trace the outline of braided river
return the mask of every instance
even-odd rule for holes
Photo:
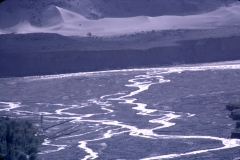
[[[229,117],[230,113],[224,108],[228,102],[240,101],[240,61],[188,65],[154,68],[130,69],[122,70],[76,73],[56,75],[25,77],[0,78],[0,115],[7,115],[14,117],[30,119],[44,131],[40,131],[47,136],[40,150],[38,157],[41,160],[50,160],[109,159],[141,159],[145,160],[162,159],[193,160],[191,159],[232,160],[240,156],[240,140],[230,138],[231,132],[235,127],[235,122]],[[40,121],[41,114],[43,118],[42,125]]]

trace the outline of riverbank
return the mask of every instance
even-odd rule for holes
[[[98,50],[76,51],[36,52],[1,52],[0,55],[0,76],[4,77],[46,75],[83,72],[120,69],[154,67],[158,67],[166,65],[188,64],[212,62],[227,61],[240,59],[240,53],[239,55],[240,46],[238,43],[240,40],[240,36],[232,36],[234,37],[211,38],[196,40],[192,40],[180,41],[174,46],[157,47],[149,49],[140,49]]]

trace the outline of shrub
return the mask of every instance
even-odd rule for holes
[[[29,158],[29,160],[36,160],[37,156],[35,153],[32,153]]]
[[[33,159],[36,159],[36,155],[38,146],[44,141],[43,137],[37,136],[35,136],[37,132],[37,129],[31,122],[27,121],[17,121],[11,120],[8,118],[0,118],[0,160],[2,159],[7,160],[13,160],[17,159],[18,160],[28,160],[27,155]]]
[[[26,155],[22,153],[18,158],[18,160],[28,160]]]
[[[34,153],[37,153],[37,146],[33,145],[32,145],[28,148],[27,153],[29,155],[30,155]]]

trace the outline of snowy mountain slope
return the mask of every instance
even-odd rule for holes
[[[126,34],[130,34],[144,31],[161,30],[184,29],[209,29],[230,26],[240,26],[240,4],[237,3],[229,7],[223,7],[211,12],[197,15],[177,16],[162,16],[154,17],[142,16],[123,18],[105,18],[97,20],[90,20],[77,13],[55,6],[50,7],[46,10],[45,15],[43,22],[44,26],[40,27],[36,27],[25,21],[9,29],[10,32],[19,33],[33,33],[37,32],[48,33],[56,33],[67,36],[71,36],[75,35],[82,36],[87,36],[90,32],[92,35],[103,36],[109,36]]]
[[[107,17],[113,17],[111,18],[122,17],[149,16],[174,15],[187,15],[204,13],[209,12],[215,10],[220,7],[224,6],[228,6],[237,0],[136,0],[72,0],[11,0],[7,0],[0,4],[0,28],[8,28],[13,26],[24,20],[29,21],[32,25],[37,26],[42,26],[45,18],[44,12],[52,5],[80,14],[85,17],[89,19],[97,19]]]

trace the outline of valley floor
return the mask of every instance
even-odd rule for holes
[[[226,103],[239,101],[240,88],[239,84],[240,72],[240,66],[238,61],[230,62],[172,67],[96,72],[57,75],[14,78],[0,78],[0,114],[8,114],[12,116],[22,116],[30,118],[37,115],[44,114],[43,129],[61,123],[63,124],[44,130],[48,136],[40,150],[39,159],[56,159],[60,160],[69,159],[152,159],[201,159],[206,158],[212,160],[217,159],[222,160],[239,158],[240,140],[230,139],[231,132],[235,127],[235,122],[229,118],[229,111],[225,110]]]

